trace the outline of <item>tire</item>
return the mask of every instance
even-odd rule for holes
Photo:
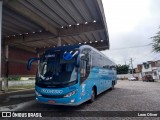
[[[111,90],[115,89],[114,88],[114,84],[115,86],[114,81],[112,81],[112,85]]]
[[[96,89],[92,88],[91,98],[89,102],[92,103],[95,101],[96,95],[95,90]]]

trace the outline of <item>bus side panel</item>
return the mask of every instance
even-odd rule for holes
[[[97,94],[101,93],[103,90],[103,80],[101,79],[100,68],[101,67],[93,67],[91,68],[91,72],[89,78],[90,80],[91,78],[90,83],[92,86],[91,85],[91,89],[92,91],[92,87],[95,86],[96,86],[97,90]]]
[[[111,79],[112,76],[109,76],[109,70],[102,68],[98,67],[94,67],[92,68],[91,69],[90,74],[87,79],[83,84],[82,82],[81,88],[82,86],[82,90],[84,93],[82,94],[85,94],[83,98],[85,99],[91,96],[91,93],[93,86],[96,86],[97,90],[97,94],[99,94],[106,90],[110,88],[112,84],[111,85],[112,81],[112,77]]]
[[[86,100],[91,98],[91,95],[93,86],[96,86],[97,90],[97,92],[98,94],[102,92],[103,91],[103,87],[102,80],[100,78],[99,72],[99,68],[97,67],[93,67],[95,68],[91,68],[90,73],[87,79],[80,85],[80,89],[79,90],[81,91],[80,95],[80,99],[82,99],[82,101]]]
[[[105,68],[100,68],[99,70],[99,74],[101,83],[103,86],[102,90],[98,93],[100,93],[108,89],[112,86],[112,73],[111,75],[112,72],[113,71]]]

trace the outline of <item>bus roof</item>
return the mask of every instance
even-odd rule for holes
[[[87,45],[82,45],[81,47],[80,45],[80,50],[83,50],[85,48],[89,48],[96,52],[97,53],[103,56],[103,57],[111,62],[112,62],[112,64],[116,65],[116,63],[114,62],[108,57],[101,52],[95,48],[91,46]]]
[[[80,49],[80,51],[86,48],[90,48],[92,50],[101,55],[105,58],[111,62],[113,63],[111,64],[116,64],[111,60],[109,59],[111,58],[109,58],[105,55],[95,48],[91,46],[87,45],[70,45],[66,46],[60,46],[55,48],[51,48],[45,51],[45,54],[48,54],[53,52],[54,51],[60,50],[61,52],[61,50],[66,51],[68,51],[78,48]]]
[[[59,51],[63,50],[66,51],[64,50],[68,51],[66,50],[72,50],[76,48],[78,48],[83,45],[69,45],[67,46],[60,46],[55,48],[51,48],[45,51],[45,54],[47,54],[57,50],[61,50]]]

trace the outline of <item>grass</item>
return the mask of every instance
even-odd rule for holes
[[[11,81],[20,81],[21,79],[21,77],[19,76],[15,77],[9,77],[8,80]]]

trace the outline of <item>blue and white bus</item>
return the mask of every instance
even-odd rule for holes
[[[40,60],[39,61],[36,78],[35,87],[35,91],[36,99],[38,102],[55,105],[79,105],[84,102],[90,100],[88,101],[93,102],[97,96],[98,95],[106,90],[111,88],[113,89],[115,84],[117,83],[116,72],[116,64],[113,62],[99,51],[96,49],[88,45],[76,45],[72,46],[65,46],[61,47],[53,48],[46,50],[44,54],[39,58],[33,58],[28,61],[27,69],[31,69],[31,63],[36,60]]]

